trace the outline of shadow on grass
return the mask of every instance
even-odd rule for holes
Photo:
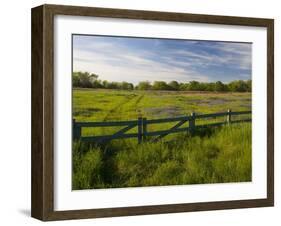
[[[116,145],[116,140],[111,140],[113,141],[105,142],[107,141],[97,143],[93,142],[90,142],[86,143],[88,150],[91,148],[99,148],[104,151],[103,152],[104,160],[107,160],[107,158],[111,158],[113,156],[119,151],[123,149],[126,142],[122,140],[120,140],[121,142]],[[195,130],[192,134],[190,133],[181,134],[182,138],[190,138],[196,136],[197,136],[201,138],[207,137],[205,138],[210,137],[219,130],[222,128],[220,127],[208,127],[204,128],[199,128]],[[162,141],[166,144],[174,143],[174,139],[167,139],[166,141],[166,137],[169,137],[169,133],[168,135],[156,141],[154,141],[155,137],[150,137],[145,141],[143,142],[157,142]]]
[[[105,143],[90,143],[78,142],[79,146],[74,141],[73,162],[74,170],[76,167],[76,174],[80,175],[79,179],[84,180],[75,185],[72,189],[103,188],[123,187],[134,186],[141,181],[142,176],[135,176],[138,174],[134,171],[143,172],[147,166],[149,173],[156,170],[151,166],[158,164],[158,168],[161,166],[165,171],[178,167],[178,163],[181,162],[184,164],[183,157],[177,155],[187,156],[179,150],[186,150],[186,145],[190,145],[194,150],[194,145],[197,145],[198,141],[208,139],[208,138],[213,139],[213,136],[223,128],[221,127],[208,127],[206,128],[198,128],[193,134],[189,133],[170,134],[156,142],[149,140],[140,144],[137,143],[137,139],[119,140],[115,140]],[[203,150],[196,155],[192,154],[202,162],[206,161],[204,167],[208,168],[207,172],[212,172],[215,170],[210,170],[211,160],[217,158],[220,150],[216,145],[211,142],[207,142],[208,148],[209,149]],[[91,173],[88,168],[82,168],[83,164],[93,168]],[[93,153],[92,160],[88,158],[89,154]],[[171,150],[177,150],[176,154],[172,154]],[[189,183],[195,183],[195,180],[190,179]],[[136,159],[141,158],[139,164]],[[138,169],[138,164],[143,166]],[[94,163],[98,167],[93,167]],[[96,161],[93,161],[96,155]],[[142,183],[148,183],[146,180]],[[75,155],[79,156],[76,159]],[[197,164],[197,159],[194,164]],[[130,166],[133,170],[130,170]],[[94,180],[90,179],[94,177]]]

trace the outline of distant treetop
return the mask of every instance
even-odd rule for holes
[[[224,83],[220,81],[214,82],[206,82],[190,81],[185,83],[181,83],[176,81],[172,81],[168,83],[164,81],[155,81],[152,83],[148,81],[140,81],[135,87],[132,83],[124,82],[126,81],[120,82],[112,82],[105,80],[101,80],[97,78],[100,77],[96,74],[87,72],[73,72],[72,81],[73,87],[90,88],[118,89],[123,90],[159,90],[182,91],[202,91],[231,92],[252,92],[252,80],[236,80],[229,83]]]

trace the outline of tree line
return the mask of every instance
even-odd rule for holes
[[[227,84],[220,81],[214,82],[204,82],[192,81],[185,83],[174,81],[169,82],[161,81],[155,81],[152,83],[148,81],[140,81],[135,87],[132,83],[124,82],[112,82],[105,80],[101,80],[97,78],[100,77],[96,74],[85,72],[73,72],[72,81],[73,87],[88,88],[100,88],[109,89],[132,90],[156,90],[179,91],[203,91],[232,92],[251,92],[252,88],[252,80],[237,80],[227,83]]]

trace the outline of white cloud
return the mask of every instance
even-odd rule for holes
[[[195,49],[188,49],[170,48],[168,54],[164,54],[164,52],[152,51],[149,49],[140,49],[135,50],[130,46],[122,45],[117,42],[109,42],[105,41],[100,38],[92,42],[88,36],[86,42],[74,42],[73,51],[73,69],[76,71],[87,71],[98,74],[102,80],[119,81],[126,81],[136,83],[146,80],[152,81],[159,80],[167,81],[176,80],[182,82],[187,82],[193,80],[202,81],[206,82],[212,80],[212,76],[208,70],[208,66],[215,66],[245,70],[251,70],[251,45],[235,43],[223,43],[219,42],[208,44],[205,51]],[[205,68],[205,73],[199,73],[197,68]],[[160,47],[161,43],[155,39],[153,44]],[[193,41],[193,45],[199,42]],[[208,48],[214,51],[207,51]]]
[[[212,52],[201,51],[203,52],[194,52],[186,50],[178,50],[173,53],[176,54],[187,57],[192,59],[192,61],[202,66],[211,66],[209,65],[217,66],[224,65],[230,67],[234,67],[238,69],[251,69],[251,45],[247,44],[235,43],[224,43],[222,42],[216,45],[209,45],[206,47],[213,50]],[[218,50],[225,54],[220,54],[214,53],[214,50]]]
[[[251,69],[252,55],[252,45],[249,43],[237,43],[221,42],[216,45],[212,46],[207,46],[210,48],[214,48],[224,53],[220,58],[219,56],[218,61],[224,63],[235,66],[240,69],[245,69],[249,70]]]
[[[82,50],[74,47],[73,56],[74,54],[73,67],[74,71],[89,71],[98,74],[102,80],[119,81],[127,81],[135,83],[147,80],[151,81],[160,80],[167,81],[176,80],[182,82],[186,82],[191,80],[208,81],[208,77],[197,73],[191,70],[188,70],[182,66],[189,66],[189,63],[173,61],[175,60],[170,57],[166,57],[166,61],[169,61],[169,65],[165,63],[162,63],[156,60],[148,59],[147,56],[152,53],[145,51],[139,52],[135,52],[123,49],[117,46],[106,44],[108,45],[94,46],[88,46],[88,50]]]
[[[208,81],[208,77],[200,75],[195,72],[191,70],[189,71],[180,67],[171,66],[164,63],[160,63],[156,61],[143,58],[139,56],[128,53],[124,54],[125,55],[113,54],[109,55],[105,54],[99,54],[92,52],[78,50],[74,50],[74,56],[73,67],[74,71],[87,71],[95,73],[100,75],[100,79],[104,80],[115,81],[129,81],[136,84],[140,81],[150,80],[149,81],[161,80],[166,81],[176,80],[182,82],[186,82],[192,80],[204,81]]]

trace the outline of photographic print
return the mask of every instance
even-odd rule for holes
[[[54,5],[45,4],[32,9],[32,108],[31,213],[32,217],[45,221],[124,216],[274,206],[274,20],[267,18],[238,17],[182,13]]]
[[[72,34],[72,116],[73,120],[72,173],[72,190],[110,188],[179,185],[239,182],[250,182],[252,175],[252,154],[251,99],[252,43],[152,38],[103,36]]]

